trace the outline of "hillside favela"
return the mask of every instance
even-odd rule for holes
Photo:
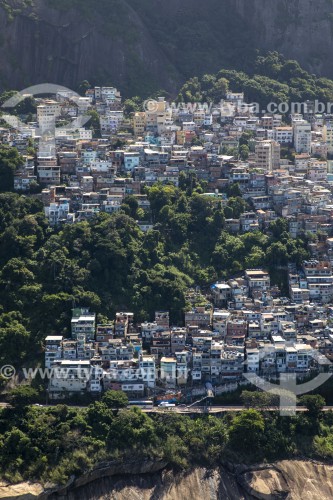
[[[326,0],[206,0],[126,0],[0,0],[0,500],[333,500],[333,2]]]

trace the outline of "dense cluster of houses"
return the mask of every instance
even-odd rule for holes
[[[38,99],[37,120],[16,128],[0,128],[0,141],[18,148],[26,162],[15,175],[14,188],[20,192],[28,192],[37,185],[42,187],[40,195],[49,223],[54,226],[89,219],[99,212],[113,213],[119,210],[125,197],[130,194],[136,197],[141,216],[137,222],[144,232],[153,228],[149,199],[141,192],[144,185],[150,186],[157,182],[178,186],[181,172],[206,182],[206,195],[219,200],[224,207],[228,203],[227,186],[238,184],[243,198],[253,207],[236,218],[225,218],[226,229],[232,233],[266,230],[271,222],[280,216],[288,219],[290,235],[295,238],[304,233],[320,234],[320,239],[309,244],[311,259],[298,268],[289,265],[289,298],[282,298],[276,286],[271,286],[269,273],[262,269],[248,269],[242,277],[214,284],[204,298],[205,305],[192,303],[193,308],[185,313],[184,327],[170,326],[168,312],[156,312],[155,321],[135,324],[132,313],[119,312],[109,325],[96,325],[95,315],[84,309],[73,310],[71,339],[51,335],[46,338],[45,365],[52,370],[49,387],[50,396],[56,398],[65,393],[83,391],[99,392],[107,388],[120,389],[135,397],[170,389],[183,388],[209,381],[217,385],[241,380],[245,371],[273,377],[284,371],[306,376],[314,371],[330,371],[333,352],[333,277],[333,239],[332,235],[333,207],[332,189],[333,175],[333,115],[317,114],[309,102],[304,113],[290,115],[286,126],[282,114],[255,115],[250,107],[244,107],[244,94],[228,93],[225,100],[218,105],[202,106],[171,105],[163,98],[150,102],[145,111],[133,113],[131,117],[125,116],[119,91],[112,87],[96,87],[87,91],[84,98],[61,91],[52,99]],[[87,112],[95,114],[99,120],[100,138],[96,138],[92,130],[83,126]],[[29,150],[38,138],[39,146],[36,156],[29,156]],[[246,156],[237,153],[246,136]],[[289,153],[292,146],[296,153],[292,161]]]
[[[300,378],[321,372],[330,372],[333,367],[333,308],[321,294],[315,296],[310,300],[311,285],[316,282],[321,283],[321,277],[329,277],[332,295],[332,267],[330,263],[312,260],[304,263],[303,269],[298,270],[290,265],[289,274],[290,291],[294,289],[297,279],[300,290],[307,291],[308,295],[296,301],[281,297],[276,286],[271,286],[269,274],[264,269],[250,269],[241,277],[213,284],[208,294],[204,297],[194,290],[188,292],[191,305],[185,313],[183,327],[170,327],[168,312],[156,312],[154,321],[135,324],[132,312],[119,312],[112,323],[96,326],[96,316],[86,309],[78,308],[73,310],[70,339],[59,336],[46,336],[45,366],[51,370],[49,392],[50,398],[59,398],[69,393],[89,391],[95,394],[107,389],[122,390],[131,398],[150,396],[173,390],[179,390],[185,394],[190,388],[204,386],[208,382],[218,388],[243,381],[245,373],[254,373],[264,377],[278,378],[280,373],[296,373]]]
[[[319,231],[330,232],[333,204],[331,188],[333,177],[333,160],[328,159],[333,152],[333,116],[316,114],[308,102],[305,114],[293,114],[287,127],[283,122],[283,116],[276,114],[260,116],[252,114],[251,107],[245,107],[243,94],[229,93],[220,105],[173,105],[161,98],[150,103],[146,110],[125,118],[119,91],[112,87],[97,87],[87,91],[85,98],[61,91],[52,99],[38,99],[37,122],[30,122],[18,129],[6,128],[0,130],[1,141],[15,146],[25,156],[25,165],[15,174],[14,187],[19,192],[27,192],[37,184],[43,188],[41,195],[50,224],[69,223],[86,219],[101,211],[112,213],[120,210],[124,197],[130,193],[137,197],[142,217],[140,224],[144,231],[152,228],[148,200],[141,192],[142,185],[151,185],[157,182],[178,185],[181,172],[207,182],[207,194],[219,196],[226,203],[226,197],[221,194],[229,184],[239,183],[243,197],[251,203],[253,210],[240,218],[227,220],[227,227],[232,231],[251,231],[263,227],[277,216],[289,217],[291,234],[296,237],[300,231]],[[100,138],[96,140],[94,130],[81,126],[90,111],[98,117]],[[240,140],[245,132],[250,132],[247,142],[249,149],[248,159],[242,161],[237,153]],[[294,162],[282,157],[281,147],[294,146],[296,153]],[[37,158],[28,154],[30,145],[39,140]],[[49,140],[50,133],[54,135],[53,140]]]
[[[158,182],[178,185],[180,172],[190,175],[195,172],[197,179],[207,181],[207,193],[221,197],[226,202],[221,192],[231,183],[238,183],[245,199],[251,202],[254,210],[238,219],[229,219],[226,224],[231,231],[250,231],[263,227],[277,216],[289,217],[290,231],[294,237],[301,231],[330,231],[333,203],[331,189],[333,178],[333,160],[328,159],[333,152],[333,115],[315,114],[308,102],[307,113],[290,115],[291,125],[284,125],[282,115],[253,115],[249,106],[244,114],[244,94],[229,93],[220,105],[171,105],[161,97],[145,110],[125,118],[119,91],[112,87],[96,87],[87,91],[85,98],[74,96],[61,90],[53,99],[38,100],[37,122],[30,122],[18,129],[0,129],[1,141],[16,146],[25,157],[25,165],[15,174],[14,187],[19,192],[28,191],[37,184],[42,187],[41,198],[45,206],[45,213],[51,225],[86,219],[101,211],[111,213],[120,210],[123,198],[130,193],[136,196],[143,211],[140,223],[143,230],[151,229],[149,202],[142,193],[142,186]],[[93,138],[93,130],[80,126],[89,111],[98,116],[101,138]],[[251,133],[248,139],[249,154],[246,160],[240,160],[237,151],[240,140],[245,132]],[[281,149],[292,145],[296,152],[294,162],[282,157]],[[37,158],[28,154],[29,148],[39,138]],[[51,130],[55,138],[49,142],[48,134]]]

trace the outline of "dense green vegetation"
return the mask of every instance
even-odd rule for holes
[[[23,162],[16,149],[0,147],[0,335],[0,361],[19,367],[36,359],[42,352],[43,339],[49,334],[69,335],[72,305],[87,306],[98,313],[98,321],[103,322],[114,317],[116,310],[133,310],[137,321],[153,317],[154,310],[169,309],[172,323],[182,324],[188,288],[195,285],[208,286],[217,279],[228,278],[252,267],[265,266],[271,269],[273,280],[283,287],[282,271],[290,261],[298,263],[308,257],[308,234],[292,240],[286,219],[279,219],[271,224],[267,233],[230,234],[226,229],[225,218],[236,218],[253,207],[242,198],[238,185],[228,187],[228,201],[223,209],[220,200],[204,195],[205,183],[199,182],[194,174],[181,174],[179,187],[158,184],[145,190],[152,206],[149,213],[143,212],[134,196],[126,196],[120,212],[111,216],[101,213],[92,220],[53,229],[47,225],[42,205],[37,199],[12,194],[14,172]],[[217,465],[224,461],[249,462],[293,457],[302,454],[316,458],[333,459],[333,414],[320,412],[325,401],[317,396],[304,396],[300,401],[309,411],[291,418],[282,418],[278,413],[259,411],[277,403],[265,393],[243,392],[241,399],[248,409],[240,413],[218,417],[201,415],[193,418],[172,414],[147,415],[136,409],[126,409],[127,402],[125,394],[109,392],[86,408],[78,409],[61,405],[45,408],[29,405],[40,398],[38,380],[32,386],[19,386],[7,397],[13,406],[0,409],[0,468],[2,477],[13,482],[25,479],[64,484],[72,474],[79,475],[103,460],[164,459],[173,467],[185,469],[193,465]],[[287,60],[275,51],[256,58],[253,48],[247,45],[248,31],[242,21],[231,17],[224,27],[223,36],[235,49],[227,51],[214,37],[206,20],[189,11],[177,12],[168,20],[146,0],[130,0],[130,4],[149,14],[152,35],[186,75],[201,74],[203,59],[206,67],[216,70],[216,64],[231,68],[242,46],[242,55],[237,64],[248,72],[229,69],[191,79],[181,87],[178,100],[187,102],[200,101],[217,102],[224,98],[227,90],[244,91],[246,102],[258,102],[262,108],[270,102],[287,102],[317,99],[325,103],[333,100],[333,81],[308,74],[294,61]],[[147,74],[133,49],[139,33],[134,23],[124,29],[128,13],[127,3],[117,0],[48,0],[49,4],[59,9],[79,8],[88,19],[95,14],[96,6],[104,13],[103,33],[115,39],[122,37],[127,46],[127,65],[134,80],[124,89],[127,94],[134,88],[143,96],[157,87]],[[248,157],[250,134],[244,134],[240,141],[239,154],[244,161]],[[141,98],[135,97],[124,102],[126,116],[140,108]],[[142,233],[135,221],[146,219],[154,221],[154,230]],[[19,106],[15,112],[25,114],[35,112],[33,100]],[[90,125],[97,137],[100,133],[97,113],[92,110]],[[6,1],[4,5],[10,20],[18,13]],[[101,80],[92,83],[116,83],[103,74]],[[186,20],[186,25],[178,24],[174,16]],[[81,84],[81,93],[90,86]],[[0,105],[9,94],[0,97]]]
[[[302,103],[308,100],[317,100],[323,103],[333,102],[333,81],[326,78],[320,78],[302,69],[298,62],[293,60],[287,60],[280,54],[276,52],[270,52],[266,55],[257,57],[254,63],[252,71],[245,72],[232,69],[223,69],[214,75],[206,74],[201,78],[195,77],[188,80],[180,90],[178,100],[188,102],[218,102],[225,97],[227,90],[235,92],[244,92],[246,103],[259,103],[261,109],[271,102],[277,103],[286,102]]]
[[[23,479],[49,481],[59,484],[65,483],[72,474],[78,475],[93,468],[96,463],[107,460],[139,461],[147,457],[166,460],[170,466],[182,469],[195,465],[214,466],[226,461],[247,462],[288,458],[302,454],[316,458],[333,458],[332,412],[322,414],[321,409],[324,401],[314,396],[307,398],[308,413],[300,413],[295,417],[282,417],[276,412],[260,412],[252,408],[236,414],[225,414],[220,417],[198,415],[193,418],[175,414],[159,414],[147,416],[138,409],[122,409],[126,404],[126,398],[122,393],[106,392],[102,399],[91,404],[85,409],[70,408],[65,405],[44,408],[25,405],[29,400],[29,394],[24,398],[22,393],[13,395],[13,407],[2,408],[0,412],[0,460],[2,477],[13,482]]]
[[[18,0],[20,1],[14,3],[10,0],[3,0],[1,3],[2,8],[4,9],[7,15],[9,21],[13,21],[14,17],[20,14],[26,9],[32,6],[33,6],[33,0]]]
[[[37,356],[39,347],[48,333],[68,335],[73,304],[89,307],[99,314],[98,320],[112,319],[116,311],[125,309],[134,311],[137,321],[152,318],[155,310],[170,310],[172,323],[182,324],[188,287],[195,285],[207,286],[219,278],[228,277],[249,267],[266,265],[271,267],[284,266],[291,260],[298,262],[307,257],[306,236],[294,240],[289,237],[287,220],[279,219],[272,224],[268,235],[259,232],[231,235],[225,229],[225,217],[238,217],[249,206],[238,196],[230,196],[226,207],[222,209],[219,201],[202,195],[202,187],[193,175],[189,178],[182,174],[179,187],[156,185],[146,190],[151,206],[151,214],[143,214],[134,197],[129,196],[124,200],[122,211],[113,215],[101,213],[92,220],[53,229],[49,227],[42,211],[42,204],[36,199],[9,193],[0,194],[0,357],[2,362],[20,366],[24,361]],[[141,232],[135,220],[144,217],[153,217],[154,229],[146,233]],[[7,160],[7,156],[0,161],[0,170]],[[237,188],[230,188],[230,194],[237,194]]]
[[[16,170],[23,165],[23,158],[19,154],[16,148],[7,147],[2,145],[0,147],[0,192],[13,191],[14,189],[14,175]]]

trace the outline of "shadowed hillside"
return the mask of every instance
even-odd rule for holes
[[[186,78],[225,67],[249,70],[257,50],[276,50],[288,57],[297,59],[308,71],[333,77],[333,61],[330,56],[333,48],[332,26],[333,7],[331,0],[208,0],[204,2],[197,0],[98,0],[2,0],[0,10],[0,58],[2,62],[0,73],[1,87],[20,87],[39,82],[51,81],[74,87],[85,78],[93,83],[116,84],[127,94],[148,94],[159,87],[173,92]]]

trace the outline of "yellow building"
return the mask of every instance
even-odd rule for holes
[[[135,136],[139,136],[144,135],[146,124],[146,113],[144,112],[136,112],[133,119],[133,124],[134,132]]]
[[[186,135],[185,131],[181,130],[176,132],[176,141],[177,145],[184,145],[186,137]]]
[[[324,141],[327,145],[327,151],[328,153],[332,153],[333,151],[333,125],[330,121],[323,126],[323,139]]]

